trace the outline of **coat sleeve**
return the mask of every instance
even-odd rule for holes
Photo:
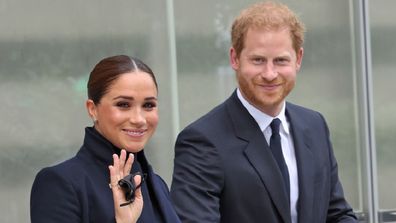
[[[329,150],[329,156],[331,168],[331,190],[330,195],[329,206],[327,214],[327,222],[332,223],[353,223],[358,222],[356,217],[351,207],[345,199],[342,186],[338,176],[338,167],[337,163],[330,140],[329,131],[327,124],[324,120],[323,115],[321,117],[325,125],[327,137],[328,146]]]
[[[82,222],[80,214],[80,205],[75,190],[69,182],[59,173],[50,167],[42,170],[38,173],[33,184],[31,194],[30,207],[31,223],[50,223],[54,222],[61,223],[73,223]]]
[[[183,130],[179,135],[175,147],[174,173],[171,188],[171,198],[174,203],[176,211],[182,222],[194,223],[211,222],[220,222],[220,197],[224,182],[223,172],[221,169],[221,161],[216,148],[213,144],[210,139],[200,132],[190,128]]]

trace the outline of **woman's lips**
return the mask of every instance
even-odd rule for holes
[[[140,137],[144,135],[147,130],[143,129],[133,130],[127,129],[123,129],[123,130],[128,136],[135,137]]]

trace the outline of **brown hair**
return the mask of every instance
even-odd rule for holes
[[[96,104],[98,104],[103,96],[107,93],[109,87],[120,75],[138,70],[149,74],[152,78],[158,91],[158,87],[155,76],[153,72],[150,67],[149,67],[139,59],[131,57],[124,55],[118,55],[102,59],[94,68],[91,72],[89,78],[87,85],[88,94],[88,98],[92,100]]]
[[[237,56],[239,56],[244,46],[245,37],[250,27],[251,28],[263,28],[269,30],[275,30],[284,28],[288,28],[290,31],[294,49],[297,53],[302,46],[304,41],[304,36],[305,28],[304,24],[300,21],[296,14],[292,11],[285,5],[280,3],[270,2],[260,2],[262,3],[257,3],[242,11],[238,17],[234,20],[231,31],[232,45],[236,52]]]

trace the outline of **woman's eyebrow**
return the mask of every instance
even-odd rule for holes
[[[121,96],[114,97],[113,100],[122,99],[133,100],[135,99],[131,96],[127,96],[119,95]]]

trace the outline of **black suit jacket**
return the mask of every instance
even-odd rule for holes
[[[77,155],[71,159],[54,166],[45,168],[38,173],[32,187],[31,196],[31,223],[89,223],[93,222],[98,223],[115,223],[114,204],[111,190],[108,185],[110,178],[108,166],[112,164],[112,154],[119,153],[120,150],[116,148],[108,141],[92,128],[86,128],[86,133],[83,145]],[[138,220],[138,223],[152,223],[157,222],[176,223],[180,222],[176,214],[170,201],[168,188],[165,183],[159,176],[155,174],[145,158],[143,150],[135,155],[134,170],[139,162],[139,169],[146,173],[147,177],[142,189],[144,205],[142,214]]]
[[[178,214],[182,222],[200,222],[246,223],[263,222],[276,223],[280,222],[291,223],[289,202],[282,185],[282,176],[257,123],[242,104],[234,91],[230,98],[207,114],[184,129],[179,135],[176,141],[173,180],[171,188],[171,195]],[[291,132],[294,143],[297,162],[299,184],[298,217],[299,223],[344,222],[357,222],[351,208],[344,198],[343,191],[338,178],[337,165],[329,138],[329,132],[324,119],[319,113],[287,102],[286,107],[286,115],[291,125]]]

